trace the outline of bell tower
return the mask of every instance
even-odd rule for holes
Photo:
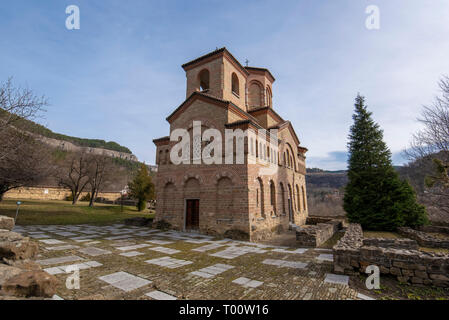
[[[247,96],[247,79],[250,74],[247,69],[238,62],[226,48],[221,48],[182,65],[186,73],[187,84],[186,87],[186,99],[194,92],[201,92],[219,99],[230,101],[243,110],[247,112],[247,106],[246,102]]]

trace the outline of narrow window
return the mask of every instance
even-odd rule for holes
[[[205,91],[209,90],[209,72],[207,69],[203,69],[199,74],[199,81],[200,91]]]
[[[237,95],[239,95],[239,80],[237,75],[235,74],[237,73],[233,73],[232,76],[232,92],[236,94]]]

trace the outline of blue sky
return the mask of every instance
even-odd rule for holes
[[[42,122],[55,132],[82,137],[112,140],[128,147],[143,161],[154,163],[155,149],[151,139],[167,135],[169,126],[164,118],[185,100],[185,76],[181,64],[224,45],[243,63],[247,58],[252,66],[269,68],[276,78],[273,90],[274,108],[286,119],[291,120],[303,145],[309,148],[307,166],[333,170],[346,168],[346,147],[354,100],[358,92],[365,96],[375,119],[384,130],[385,139],[392,152],[395,164],[404,163],[400,153],[408,144],[411,134],[419,128],[416,121],[423,104],[429,104],[438,92],[437,82],[442,75],[449,74],[449,0],[403,0],[227,1],[116,1],[112,0],[64,1],[60,0],[46,1],[4,0],[0,5],[0,82],[12,75],[16,84],[26,85],[39,94],[45,94],[51,103]],[[67,30],[65,7],[73,4],[80,7],[81,30]],[[365,26],[367,5],[377,5],[380,10],[380,30],[368,30]]]

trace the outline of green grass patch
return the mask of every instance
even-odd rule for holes
[[[375,231],[365,231],[363,232],[364,238],[381,238],[392,239],[403,238],[402,236],[397,233],[393,232]]]
[[[154,211],[147,210],[139,212],[136,207],[128,206],[123,206],[123,212],[120,205],[115,205],[95,203],[94,207],[89,207],[87,202],[80,202],[74,206],[68,201],[51,201],[29,200],[22,200],[20,207],[17,222],[18,225],[44,225],[59,224],[63,225],[78,224],[107,224],[117,222],[123,222],[124,218],[143,217],[150,218],[154,217]],[[0,215],[5,215],[14,218],[16,213],[16,200],[3,200],[0,204]]]

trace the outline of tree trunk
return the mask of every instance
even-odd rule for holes
[[[72,205],[75,205],[77,203],[79,196],[79,194],[74,194],[76,195],[73,195]]]
[[[94,205],[94,201],[96,197],[96,190],[93,188],[91,191],[91,195],[89,203],[89,207],[93,207]]]

